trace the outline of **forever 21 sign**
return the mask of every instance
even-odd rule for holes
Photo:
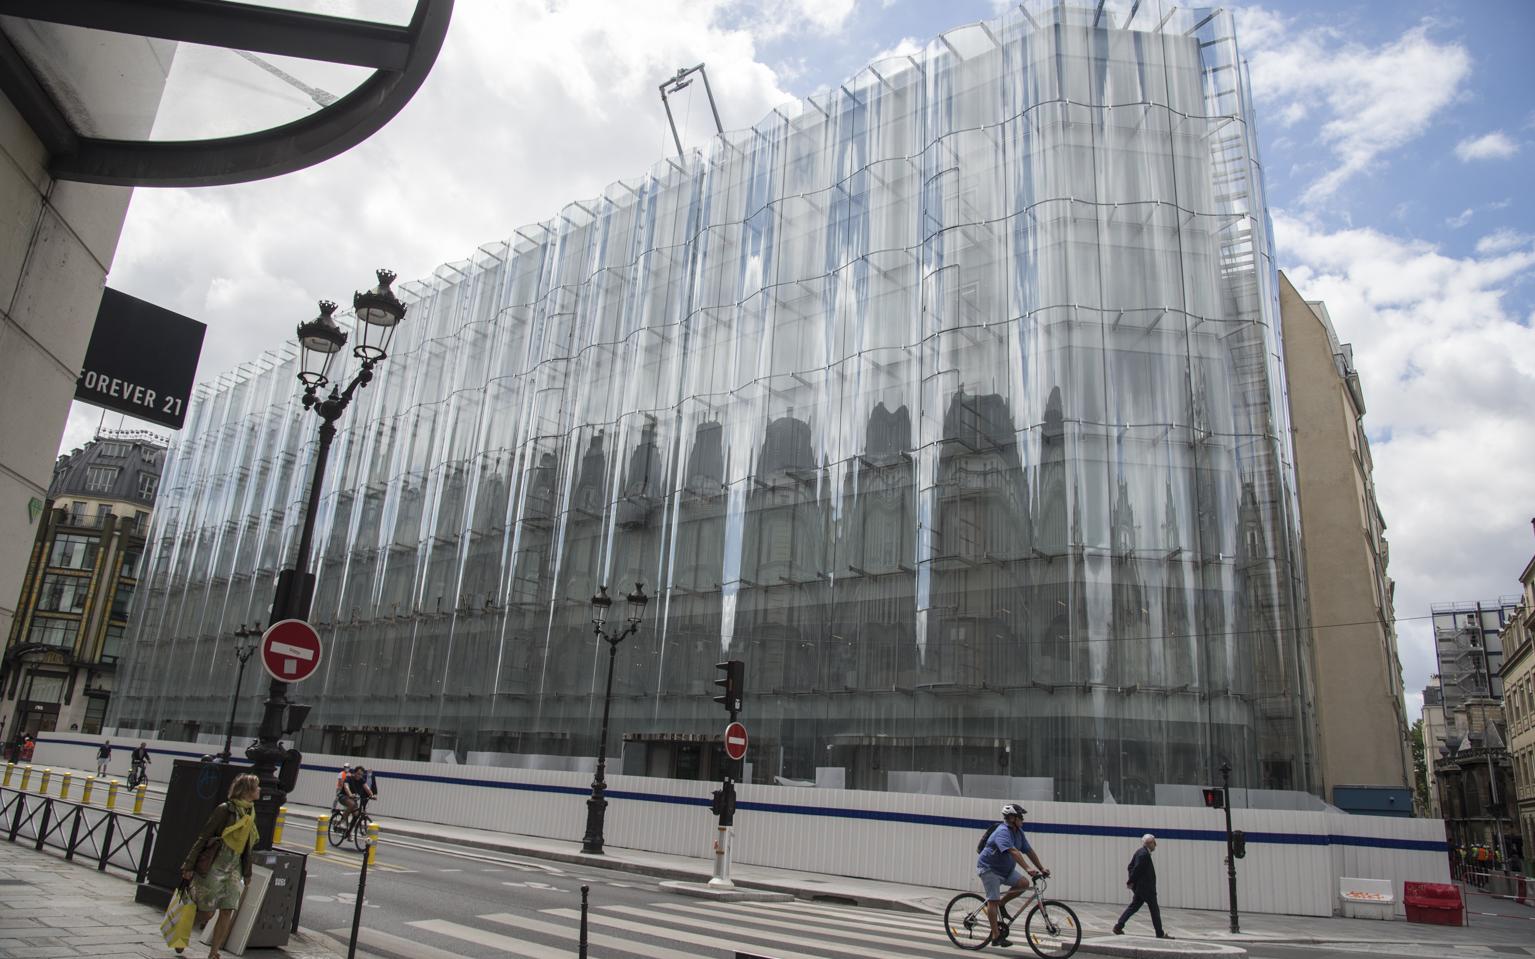
[[[76,390],[76,399],[175,429],[182,428],[206,329],[206,324],[109,288],[105,289]]]

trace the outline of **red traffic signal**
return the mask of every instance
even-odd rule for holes
[[[1221,788],[1205,788],[1203,791],[1204,805],[1209,808],[1217,809],[1221,809],[1225,807],[1225,791]]]

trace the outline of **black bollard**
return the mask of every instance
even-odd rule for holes
[[[590,885],[582,884],[581,889],[581,915],[578,948],[579,959],[587,959],[588,953],[588,900]]]
[[[352,925],[347,954],[347,959],[355,959],[360,922],[364,901],[369,854],[372,848],[372,838],[370,837],[367,850],[363,854],[355,905]]]

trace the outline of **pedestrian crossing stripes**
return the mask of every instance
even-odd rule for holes
[[[952,959],[954,952],[936,915],[895,913],[805,902],[775,903],[736,903],[670,899],[641,906],[607,905],[590,909],[588,944],[605,955],[626,955],[652,959],[688,959],[701,956],[731,957],[738,951],[772,955],[777,959]],[[438,959],[440,948],[457,955],[533,959],[569,957],[576,948],[580,918],[577,908],[555,908],[533,916],[502,912],[477,915],[472,922],[424,920],[405,923],[420,935],[412,939],[434,952],[412,953],[401,943],[375,942],[376,947],[407,959]]]

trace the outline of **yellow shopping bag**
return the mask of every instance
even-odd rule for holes
[[[178,888],[174,893],[160,925],[163,938],[167,945],[180,954],[188,945],[196,913],[195,904],[185,888]]]

